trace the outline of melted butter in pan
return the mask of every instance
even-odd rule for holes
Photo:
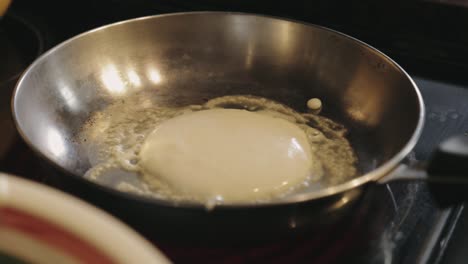
[[[213,99],[202,105],[196,105],[180,108],[168,108],[145,105],[140,97],[130,98],[110,106],[94,115],[83,128],[81,137],[88,150],[92,168],[87,172],[86,177],[124,191],[176,201],[187,201],[201,203],[209,207],[218,204],[263,202],[280,198],[321,180],[331,184],[340,183],[355,176],[357,157],[345,137],[346,131],[343,126],[327,118],[314,114],[301,114],[286,106],[265,98],[249,96],[226,96]],[[116,175],[115,169],[127,172],[127,176],[116,179],[109,174]]]

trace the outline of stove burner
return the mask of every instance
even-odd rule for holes
[[[43,40],[39,32],[34,26],[18,16],[11,15],[7,15],[0,20],[0,58],[2,58],[2,63],[0,63],[0,136],[0,164],[16,139],[16,130],[11,119],[10,100],[14,86],[22,72],[43,50]]]

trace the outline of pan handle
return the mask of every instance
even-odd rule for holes
[[[379,181],[379,183],[385,183],[398,180],[424,180],[428,181],[430,190],[435,200],[439,206],[443,208],[463,202],[468,200],[468,133],[463,135],[458,135],[450,138],[442,142],[434,153],[429,161],[425,166],[421,164],[413,166],[401,165],[390,174]]]
[[[465,201],[468,201],[468,134],[454,136],[444,141],[443,141],[433,155],[428,164],[427,171],[429,178],[429,186],[432,193],[437,202],[443,207],[445,207]]]

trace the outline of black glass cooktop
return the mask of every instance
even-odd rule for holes
[[[16,0],[6,19],[18,17],[34,27],[34,34],[39,34],[38,40],[46,49],[72,36],[98,26],[134,17],[164,13],[197,10],[219,10],[242,11],[276,15],[312,22],[345,32],[375,46],[388,54],[408,70],[420,88],[426,104],[426,123],[421,137],[415,149],[408,157],[406,162],[425,161],[440,141],[448,136],[468,132],[468,87],[465,75],[459,74],[467,70],[466,49],[462,46],[468,38],[463,36],[456,42],[451,34],[457,34],[457,27],[450,33],[444,32],[444,26],[436,23],[427,24],[432,30],[424,29],[420,21],[412,21],[407,14],[417,6],[416,0],[406,3],[386,4],[388,11],[380,15],[371,12],[384,9],[366,1],[357,6],[342,6],[342,1],[289,2],[287,6],[261,1],[254,5],[243,1],[223,4],[219,1],[125,1],[121,0],[105,1],[28,1]],[[163,244],[152,238],[154,243],[159,247],[176,263],[203,262],[208,263],[391,263],[463,263],[463,245],[468,245],[468,233],[463,234],[468,228],[468,217],[464,216],[463,204],[442,210],[436,207],[424,182],[403,183],[399,182],[370,188],[355,214],[343,220],[339,226],[320,236],[291,241],[279,241],[247,247],[201,247],[194,245]],[[8,136],[7,149],[0,159],[0,170],[9,172],[48,184],[46,172],[42,171],[40,162],[17,136]],[[465,10],[452,7],[443,7],[438,12],[430,10],[431,4],[423,3],[421,19],[429,20],[431,13],[438,19],[444,11],[455,16],[445,21],[447,28],[451,23],[462,22],[456,15],[464,14]],[[0,61],[0,76],[18,65],[12,61]],[[4,107],[0,116],[0,122],[11,124],[9,109]],[[14,85],[1,86],[6,92],[1,94],[4,103]],[[31,61],[30,54],[25,54],[20,66],[24,68]],[[12,39],[24,48],[25,39]],[[355,11],[354,15],[345,12],[343,8]],[[384,21],[389,17],[403,21]],[[0,20],[0,28],[8,26]],[[406,30],[397,30],[406,23]],[[0,138],[5,139],[0,130]]]

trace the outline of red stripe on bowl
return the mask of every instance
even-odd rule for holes
[[[0,207],[0,225],[14,229],[59,249],[74,257],[83,263],[90,263],[111,264],[115,263],[111,258],[81,238],[78,237],[72,233],[42,218],[14,208],[6,207]]]

